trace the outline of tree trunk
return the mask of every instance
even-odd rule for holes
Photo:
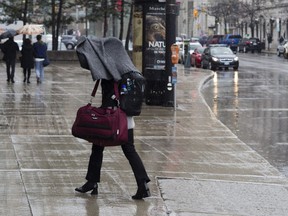
[[[120,14],[121,12],[120,19],[120,29],[119,34],[119,38],[122,42],[123,36],[124,21],[124,2],[125,1],[121,0],[121,9]]]
[[[128,25],[126,38],[125,45],[125,50],[129,50],[129,44],[131,36],[132,25],[133,11],[134,5],[135,4],[131,3],[130,12],[129,22]]]
[[[52,38],[52,42],[53,46],[52,49],[54,50],[58,50],[58,44],[59,46],[58,41],[59,33],[61,22],[62,12],[63,4],[63,0],[59,0],[59,9],[57,15],[57,23],[56,25],[57,29],[56,27],[55,37]]]
[[[54,43],[56,31],[55,30],[55,25],[56,27],[55,22],[55,15],[56,17],[55,8],[55,0],[52,0],[52,5],[51,3],[52,8],[51,12],[52,10],[52,50],[54,50]]]
[[[107,0],[103,0],[102,3],[102,8],[103,6],[105,13],[104,11],[104,16],[103,31],[103,37],[106,37],[108,29],[108,23],[107,18],[108,14],[107,13],[107,9],[108,5]]]

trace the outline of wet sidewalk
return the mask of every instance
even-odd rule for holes
[[[137,188],[131,169],[119,146],[105,148],[99,195],[81,194],[75,192],[74,188],[83,184],[91,148],[90,144],[71,135],[71,128],[78,108],[87,103],[94,84],[89,72],[81,69],[78,62],[52,62],[45,70],[45,82],[37,85],[34,72],[30,84],[22,83],[23,75],[18,63],[14,84],[6,83],[5,65],[1,61],[0,76],[0,180],[0,215],[43,216],[73,215],[78,216],[106,216],[110,215],[129,216],[185,216],[237,215],[258,216],[286,216],[288,211],[288,202],[287,179],[262,157],[235,136],[229,129],[216,119],[200,94],[202,84],[213,75],[210,71],[192,68],[186,69],[179,65],[178,70],[177,97],[177,111],[172,107],[148,106],[144,104],[141,116],[135,118],[136,123],[135,134],[135,145],[147,169],[151,180],[149,184],[152,196],[144,200],[136,201],[131,199]],[[100,103],[99,97],[95,104]]]

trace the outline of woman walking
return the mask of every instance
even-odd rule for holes
[[[27,83],[30,83],[31,69],[35,68],[34,67],[34,66],[33,47],[30,38],[29,40],[28,38],[24,40],[21,51],[22,56],[21,57],[21,66],[23,69],[24,81],[23,79],[24,84],[27,80]]]
[[[133,117],[127,117],[128,127],[128,142],[122,145],[121,146],[123,152],[129,162],[135,177],[137,184],[138,188],[136,194],[132,196],[132,199],[141,199],[150,196],[150,192],[147,184],[150,180],[141,159],[135,149],[134,142],[134,137],[133,130],[135,123]],[[91,194],[98,195],[98,182],[100,182],[100,175],[103,157],[104,147],[93,143],[92,147],[92,151],[89,162],[86,177],[87,182],[82,186],[75,189],[78,192],[85,193],[92,190]],[[101,79],[102,95],[102,107],[117,107],[117,100],[113,99],[114,91],[114,80],[107,80]]]

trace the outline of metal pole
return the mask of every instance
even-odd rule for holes
[[[176,0],[166,0],[166,35],[165,62],[165,69],[167,77],[167,88],[165,92],[165,97],[163,105],[166,106],[173,106],[174,102],[174,92],[175,90],[173,85],[172,84],[172,67],[173,65],[171,61],[171,45],[175,43],[176,37],[176,21],[177,9]]]
[[[87,6],[86,4],[85,11],[85,26],[86,30],[85,28],[86,32],[85,30],[86,34],[86,38],[88,35],[88,24],[87,11]]]

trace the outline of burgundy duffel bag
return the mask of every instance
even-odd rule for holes
[[[122,111],[120,107],[111,108],[93,107],[90,102],[86,105],[78,109],[77,113],[76,118],[72,127],[72,135],[78,138],[80,138],[101,146],[113,146],[125,144],[128,140],[128,134],[127,119],[126,112]],[[117,99],[119,99],[118,85],[115,82],[114,87],[115,94]],[[91,96],[95,96],[99,83],[98,79],[91,95]]]

